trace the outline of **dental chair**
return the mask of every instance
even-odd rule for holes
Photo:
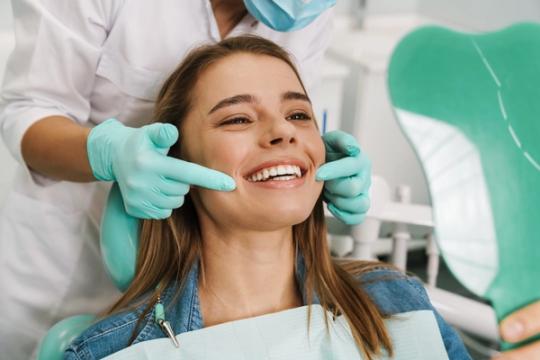
[[[388,86],[397,121],[420,159],[428,184],[432,202],[434,232],[440,252],[450,270],[467,289],[490,303],[499,321],[515,310],[540,299],[540,186],[540,24],[522,23],[496,32],[481,34],[460,33],[439,27],[424,27],[412,32],[401,41],[392,55],[388,73]],[[472,322],[478,321],[475,312],[463,307],[460,312]],[[506,349],[515,346],[503,343],[501,348]]]

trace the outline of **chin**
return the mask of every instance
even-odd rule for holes
[[[283,227],[296,225],[303,222],[310,216],[312,211],[306,211],[306,208],[300,209],[290,209],[292,208],[279,209],[273,208],[264,213],[266,214],[265,217],[268,222],[273,224],[277,227]]]
[[[267,198],[263,201],[259,202],[257,207],[252,208],[253,212],[264,218],[270,223],[276,224],[276,226],[291,226],[304,222],[311,214],[317,201],[320,192],[313,194],[309,194],[309,196],[295,196],[295,194],[289,194],[285,196],[278,196],[276,193],[271,199]]]

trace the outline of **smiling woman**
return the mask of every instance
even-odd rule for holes
[[[324,146],[315,122],[312,107],[298,76],[290,65],[275,56],[245,52],[238,52],[227,56],[201,72],[193,89],[193,111],[189,112],[179,126],[181,134],[191,134],[180,139],[180,147],[171,149],[173,155],[228,174],[234,178],[237,185],[237,190],[229,194],[200,189],[191,195],[197,209],[203,208],[212,214],[220,212],[220,221],[244,230],[248,228],[252,231],[273,231],[285,225],[289,233],[292,225],[299,224],[309,216],[321,192],[323,183],[315,181],[315,173],[318,167],[324,163]],[[202,211],[198,211],[199,221],[204,229],[212,226]],[[180,72],[194,70],[180,68],[176,78],[181,82],[184,78]],[[158,114],[159,119],[169,119],[169,114]],[[267,216],[268,211],[274,211],[274,216]],[[177,87],[172,84],[171,91],[176,92]],[[255,175],[259,181],[249,180]],[[174,115],[173,122],[180,118]],[[290,175],[289,178],[276,175]],[[272,239],[266,243],[276,243]],[[185,64],[189,65],[189,57]],[[281,236],[286,241],[283,232]]]
[[[82,334],[67,351],[67,358],[75,359],[100,358],[122,350],[127,346],[169,336],[177,346],[177,337],[195,330],[202,331],[223,323],[236,323],[241,320],[314,305],[322,307],[325,316],[343,319],[350,329],[355,358],[371,359],[394,352],[393,340],[383,320],[396,313],[417,310],[432,311],[448,354],[454,359],[468,359],[460,340],[433,309],[419,282],[379,263],[367,262],[345,262],[332,259],[328,250],[321,194],[323,183],[315,180],[316,170],[325,162],[325,149],[316,124],[310,100],[296,69],[286,52],[272,42],[257,37],[243,36],[195,49],[166,81],[156,102],[155,120],[177,126],[181,137],[168,153],[176,158],[220,171],[233,177],[238,187],[230,193],[195,187],[186,197],[186,203],[165,220],[145,220],[142,225],[136,275],[134,281],[123,296],[111,309],[108,316]],[[290,358],[300,345],[296,343],[284,351],[285,358]],[[331,348],[321,347],[312,358],[317,360]],[[352,352],[345,356],[332,358],[350,359]],[[199,339],[209,333],[199,332]],[[180,348],[191,345],[180,342]],[[267,347],[262,352],[273,351]]]

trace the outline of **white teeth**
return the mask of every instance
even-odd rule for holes
[[[284,176],[280,176],[273,179],[272,180],[284,181],[291,180],[296,178],[296,176],[290,175],[286,175]]]
[[[295,169],[296,168],[290,165],[289,164],[286,168],[287,174],[294,174],[296,175]]]
[[[302,172],[299,166],[293,165],[279,165],[260,170],[256,173],[249,176],[248,180],[254,182],[261,181],[265,181],[272,177],[272,180],[283,180],[281,181],[290,180],[302,176]]]

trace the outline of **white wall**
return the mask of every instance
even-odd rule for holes
[[[515,22],[526,21],[540,21],[540,0],[432,0],[418,0],[418,10],[422,15],[440,20],[445,23],[455,25],[461,28],[482,31],[495,30],[509,25]]]
[[[415,11],[419,0],[364,0],[366,5],[366,10],[368,14],[382,14],[406,12],[411,12]],[[357,9],[362,0],[337,0],[336,7],[339,14],[348,14]]]
[[[367,8],[369,14],[378,14],[399,13],[403,13],[414,12],[418,5],[418,0],[367,0]]]
[[[0,0],[0,30],[2,30],[11,29],[13,21],[12,16],[11,0]]]

